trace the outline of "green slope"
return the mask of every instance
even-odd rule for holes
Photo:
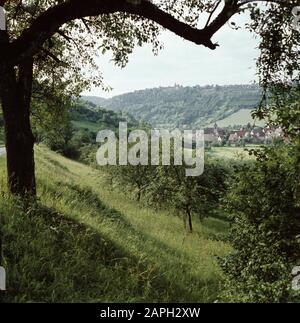
[[[155,302],[207,302],[215,300],[221,287],[222,276],[217,265],[216,256],[222,256],[231,249],[228,245],[213,238],[226,231],[226,224],[220,220],[208,218],[203,225],[195,222],[195,234],[185,235],[181,219],[166,213],[143,208],[131,201],[119,192],[110,190],[103,180],[101,172],[62,157],[42,147],[36,147],[36,153],[39,202],[26,208],[22,203],[2,192],[0,200],[0,213],[4,222],[3,233],[3,252],[5,259],[4,265],[8,274],[8,292],[3,296],[5,301],[31,301],[54,302],[64,301],[99,302],[107,301],[116,302],[144,301]],[[0,179],[2,191],[5,183],[5,159],[0,157]]]
[[[117,129],[119,125],[119,122],[127,122],[129,127],[137,127],[138,123],[131,115],[127,114],[118,113],[108,110],[103,109],[91,102],[85,101],[79,101],[70,111],[70,118],[74,127],[77,129],[85,129],[89,130],[93,132],[97,132],[103,129]]]
[[[251,110],[247,109],[242,109],[237,112],[236,112],[229,116],[221,120],[218,120],[217,123],[219,127],[225,127],[237,125],[247,125],[249,122],[251,125],[255,123],[256,126],[263,126],[266,124],[262,121],[253,119],[251,114]],[[209,125],[213,127],[213,124]]]

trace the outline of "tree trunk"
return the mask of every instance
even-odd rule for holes
[[[183,215],[183,222],[185,230],[187,230],[187,215],[185,212]]]
[[[30,121],[30,105],[32,89],[32,77],[33,63],[31,58],[19,64],[17,74],[14,67],[2,66],[1,71],[1,96],[4,122],[5,124],[5,139],[7,159],[8,185],[11,193],[21,195],[36,195],[34,156],[34,138],[31,130]]]
[[[188,206],[187,210],[188,220],[188,232],[191,233],[193,232],[192,220],[192,216],[191,211]]]

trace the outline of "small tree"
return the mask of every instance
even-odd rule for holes
[[[186,165],[178,166],[157,166],[151,182],[149,184],[146,189],[146,196],[147,200],[150,204],[158,207],[172,209],[174,213],[182,216],[186,230],[191,233],[193,230],[193,215],[198,217],[201,220],[213,214],[218,206],[219,200],[225,191],[225,181],[228,174],[227,169],[215,163],[206,162],[205,167],[205,171],[201,176],[189,177],[186,176]]]
[[[133,195],[136,200],[140,202],[142,198],[144,193],[147,189],[153,179],[153,173],[154,167],[141,165],[131,166],[133,165],[127,165],[125,166],[119,165],[117,166],[104,166],[104,170],[106,171],[109,181],[117,186],[121,187],[126,188],[131,195]]]

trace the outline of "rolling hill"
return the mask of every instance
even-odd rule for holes
[[[106,104],[107,99],[95,96],[84,96],[84,99],[89,102],[90,102],[95,105],[97,106],[101,106]]]
[[[70,118],[75,128],[80,129],[87,129],[93,132],[97,133],[99,130],[106,129],[116,130],[119,126],[119,122],[127,122],[129,127],[130,128],[137,127],[139,123],[130,115],[126,113],[120,112],[115,112],[110,110],[106,110],[101,108],[96,104],[89,101],[83,101],[81,100],[74,105],[70,111]]]
[[[84,97],[84,99],[116,112],[120,111],[129,113],[138,120],[142,120],[156,127],[202,127],[226,118],[241,110],[250,110],[256,107],[260,100],[261,96],[261,91],[259,87],[255,85],[201,86],[185,87],[177,85],[173,87],[162,87],[137,91],[113,97],[109,99],[105,99],[93,97]],[[250,113],[247,119],[241,119],[240,124],[252,122]],[[235,124],[238,124],[239,120],[235,118]]]

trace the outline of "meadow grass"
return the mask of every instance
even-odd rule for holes
[[[255,121],[252,117],[252,114],[253,110],[249,109],[240,109],[240,110],[221,120],[218,120],[217,123],[219,127],[225,127],[237,125],[245,125],[249,123],[251,124],[255,123],[257,125],[255,126],[260,126],[264,127],[265,126],[265,122],[261,120],[255,119]],[[213,127],[214,123],[208,126]]]
[[[195,219],[193,235],[185,233],[181,219],[166,211],[159,211],[143,207],[136,202],[129,199],[123,191],[112,190],[105,180],[102,172],[65,158],[39,145],[36,149],[38,203],[25,203],[7,195],[6,188],[5,158],[0,158],[0,181],[1,187],[0,208],[2,227],[4,264],[8,277],[8,290],[2,297],[2,301],[13,302],[211,302],[216,300],[222,287],[222,274],[217,263],[217,258],[226,255],[230,250],[230,246],[219,238],[226,232],[228,225],[220,219],[210,218],[201,223]]]
[[[89,130],[97,133],[99,131],[99,127],[101,130],[101,126],[98,124],[93,122],[85,121],[72,121],[72,124],[76,127],[74,128],[81,129],[87,129]]]
[[[250,156],[246,149],[254,149],[262,147],[258,145],[248,145],[245,147],[226,147],[228,146],[220,147],[211,147],[211,149],[207,152],[208,156],[218,159],[237,160],[249,160],[254,159],[254,156]]]

